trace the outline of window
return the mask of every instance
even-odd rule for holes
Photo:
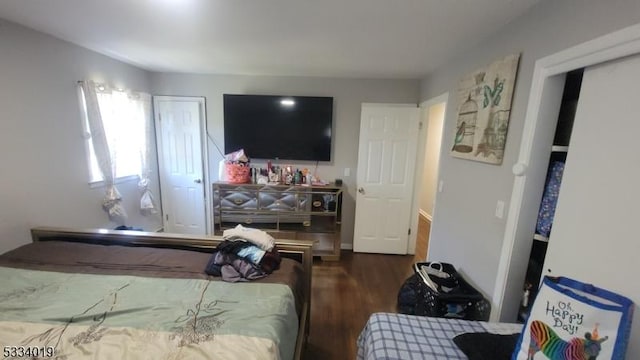
[[[149,119],[150,98],[148,94],[140,94],[109,88],[103,85],[96,85],[96,92],[100,113],[110,154],[115,180],[122,179],[133,176],[143,175],[145,159],[147,148],[147,123]],[[90,176],[90,183],[101,183],[104,179],[100,170],[93,143],[89,124],[85,94],[80,86],[82,105],[84,114],[83,118]]]

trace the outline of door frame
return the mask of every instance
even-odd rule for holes
[[[209,177],[208,143],[207,117],[206,98],[203,96],[179,96],[153,95],[153,104],[154,130],[156,142],[156,155],[158,163],[158,178],[160,179],[160,149],[162,145],[162,141],[158,136],[158,123],[155,115],[156,99],[168,101],[180,101],[186,99],[190,99],[198,102],[201,112],[199,121],[200,127],[202,166],[203,178],[205,229],[206,236],[212,234],[212,227],[213,221],[212,216],[211,191]],[[160,180],[160,194],[161,201],[164,205],[163,196],[162,188],[163,186]],[[163,229],[165,224],[164,210],[162,216]]]
[[[414,183],[412,195],[412,205],[410,227],[410,234],[408,243],[407,254],[415,255],[415,249],[417,241],[418,225],[418,218],[420,207],[420,201],[419,197],[421,192],[422,182],[422,177],[424,169],[424,165],[425,151],[428,133],[428,123],[424,125],[423,120],[428,118],[428,114],[430,107],[441,103],[445,103],[444,119],[446,120],[449,92],[447,92],[433,98],[421,102],[419,106],[420,110],[420,133],[418,139],[418,146],[415,166]],[[431,216],[435,213],[436,202],[434,197],[434,207]],[[441,135],[441,149],[442,151],[442,142],[444,130]],[[439,161],[437,170],[439,174],[440,161]],[[440,150],[439,160],[442,154]]]
[[[513,165],[514,182],[505,230],[500,260],[498,268],[493,296],[493,308],[490,321],[513,321],[520,299],[527,264],[521,262],[522,252],[529,251],[532,242],[533,229],[527,225],[531,220],[520,216],[521,212],[527,214],[537,211],[538,204],[532,204],[524,201],[527,177],[535,178],[546,175],[527,172],[529,165],[538,158],[549,152],[538,139],[544,136],[542,129],[553,119],[545,118],[544,113],[554,100],[549,98],[548,93],[561,93],[565,81],[556,81],[556,77],[570,71],[640,53],[640,24],[636,24],[594,39],[537,60],[535,64],[525,117],[519,156],[517,163]]]

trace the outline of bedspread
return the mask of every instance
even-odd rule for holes
[[[250,358],[255,359],[289,359],[293,357],[298,324],[293,293],[287,285],[264,283],[248,283],[236,284],[198,279],[148,277],[121,275],[80,274],[0,267],[0,346],[54,346],[57,359],[81,358],[86,359],[150,359],[204,358],[219,359]]]
[[[452,338],[461,333],[474,332],[488,332],[505,334],[521,332],[522,324],[492,323],[444,318],[424,317],[400,314],[382,313],[372,314],[357,340],[358,349],[357,360],[390,360],[395,359],[399,360],[450,359],[467,359],[466,355],[454,344]]]

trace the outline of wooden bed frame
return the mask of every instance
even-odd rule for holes
[[[223,240],[221,236],[206,236],[120,230],[90,229],[78,229],[51,227],[38,227],[31,230],[33,242],[61,239],[68,239],[80,242],[109,244],[108,243],[132,246],[144,246],[188,249],[201,251],[214,248]],[[312,267],[313,258],[312,251],[313,241],[277,239],[276,244],[279,251],[283,257],[289,257],[301,263],[304,270],[302,312],[300,317],[294,359],[300,360],[309,335]]]

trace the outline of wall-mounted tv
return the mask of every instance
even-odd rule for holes
[[[224,132],[225,154],[242,149],[250,158],[261,159],[304,160],[319,161],[330,161],[331,156],[333,106],[333,97],[254,95],[245,95],[223,94],[224,118]]]

